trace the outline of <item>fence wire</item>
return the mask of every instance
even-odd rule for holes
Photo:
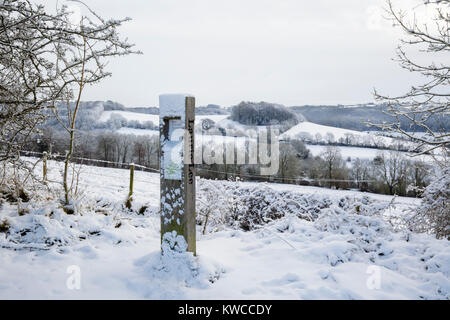
[[[284,182],[289,181],[298,183],[303,181],[306,182],[337,182],[360,183],[366,183],[375,182],[375,180],[370,180],[366,179],[362,180],[336,179],[322,179],[300,178],[287,178],[270,176],[264,175],[246,174],[216,170],[209,169],[198,167],[196,167],[196,172],[197,170],[210,172],[237,177],[242,177],[258,179],[262,179],[268,182]],[[71,157],[71,159],[82,161],[88,161],[90,162],[107,164],[116,166],[117,167],[121,167],[125,166],[130,167],[132,164],[136,168],[147,170],[151,172],[160,173],[159,169],[156,169],[141,165],[132,163],[117,162],[104,160],[86,158],[82,157]],[[40,155],[42,156],[46,154],[45,152],[40,152],[23,150],[21,151],[24,155],[31,154]],[[60,157],[61,158],[65,156],[56,154],[47,154],[48,159],[56,158]],[[114,176],[103,174],[101,176],[107,176],[113,178],[122,179],[123,177]],[[133,180],[144,183],[150,182],[138,179]]]

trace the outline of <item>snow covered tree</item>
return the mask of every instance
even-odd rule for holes
[[[390,0],[387,3],[387,12],[394,25],[398,26],[406,34],[406,38],[402,39],[397,51],[397,60],[402,68],[421,75],[425,80],[423,84],[412,86],[407,93],[396,96],[390,96],[381,94],[375,91],[375,98],[387,104],[387,113],[397,120],[393,123],[370,124],[386,130],[396,132],[417,142],[417,150],[421,153],[429,153],[440,149],[442,158],[435,157],[438,172],[442,172],[445,176],[437,175],[435,179],[425,191],[422,206],[417,209],[415,218],[410,221],[415,225],[411,229],[433,232],[438,237],[448,237],[449,221],[449,203],[448,164],[447,157],[450,145],[450,134],[446,129],[445,124],[450,120],[450,94],[449,90],[450,78],[450,67],[448,63],[448,56],[450,49],[450,14],[449,10],[450,0],[423,0],[420,5],[414,7],[412,16],[406,11],[396,9]],[[403,119],[409,120],[411,128],[420,128],[427,133],[421,136],[403,129],[400,124]],[[426,7],[434,9],[435,13],[434,19],[427,20],[426,16],[418,13]],[[433,130],[427,125],[427,121],[432,118],[441,123],[441,130]],[[408,52],[408,48],[418,49],[423,56],[413,59]]]
[[[450,240],[450,168],[446,168],[438,171],[434,180],[424,190],[422,202],[415,214],[409,221],[410,229],[416,232],[428,232],[436,235],[437,238],[442,238]]]
[[[449,30],[450,14],[449,10],[450,0],[430,0],[422,1],[421,5],[414,7],[412,16],[407,11],[395,9],[393,3],[389,0],[387,4],[387,12],[394,25],[400,27],[406,36],[400,43],[397,50],[396,59],[401,67],[407,70],[421,75],[425,80],[423,84],[412,86],[409,91],[404,94],[393,96],[383,95],[376,91],[374,93],[377,100],[387,104],[386,112],[397,120],[392,123],[371,123],[369,124],[389,131],[397,132],[419,143],[417,150],[428,153],[437,149],[442,149],[446,154],[450,145],[450,133],[446,130],[444,124],[449,122],[450,114],[450,106],[449,101],[450,97],[449,86],[450,82],[449,73],[448,56],[450,49],[450,37]],[[401,122],[405,119],[410,122],[412,128],[419,128],[427,133],[424,135],[418,135],[401,128]],[[426,16],[419,11],[430,5],[435,11],[435,18],[428,21]],[[426,123],[431,118],[441,123],[442,130],[432,130]],[[423,55],[413,59],[407,49],[418,49]]]
[[[55,63],[57,74],[56,80],[64,85],[67,110],[68,122],[59,121],[69,135],[69,148],[66,152],[63,180],[65,203],[67,212],[74,210],[70,206],[70,195],[71,191],[68,184],[69,165],[74,151],[75,131],[77,116],[83,92],[87,85],[94,84],[111,75],[106,69],[106,63],[109,58],[138,52],[132,50],[133,45],[120,38],[117,29],[128,19],[118,20],[105,20],[88,8],[90,14],[81,16],[80,20],[73,24],[70,14],[64,14],[68,12],[64,5],[58,12],[64,13],[63,18],[59,22],[59,26],[66,30],[70,30],[70,37],[61,41],[54,41]],[[58,119],[58,108],[55,108],[55,115]],[[69,102],[70,98],[75,98],[74,104]]]
[[[0,2],[0,160],[18,160],[18,152],[26,141],[37,129],[38,125],[45,120],[45,107],[51,105],[53,100],[58,98],[63,92],[53,85],[54,75],[54,66],[47,56],[52,49],[51,41],[63,38],[63,33],[54,29],[54,26],[61,17],[60,15],[50,15],[45,12],[43,6],[36,6],[26,1],[6,0]]]
[[[111,57],[133,53],[132,45],[119,37],[117,29],[130,18],[119,20],[105,20],[87,7],[88,14],[81,17],[79,21],[74,21],[74,17],[65,5],[56,8],[56,13],[51,13],[42,5],[37,5],[27,0],[3,0],[0,5],[0,160],[17,160],[19,153],[27,139],[34,134],[49,116],[53,112],[70,137],[70,141],[66,159],[66,168],[64,176],[65,202],[69,203],[69,192],[67,184],[67,170],[73,150],[75,135],[75,125],[83,91],[86,85],[97,83],[111,74],[105,70],[107,60]],[[59,107],[62,102],[66,103],[67,111],[63,122],[59,117]],[[83,5],[81,1],[71,0]]]

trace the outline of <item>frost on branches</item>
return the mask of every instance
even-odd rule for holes
[[[425,232],[435,234],[438,239],[445,238],[450,239],[450,233],[450,168],[445,168],[445,169],[438,171],[435,178],[425,190],[423,194],[422,205],[417,209],[417,213],[413,216],[409,222],[411,229],[416,232]]]
[[[235,182],[214,181],[202,179],[198,185],[197,202],[198,213],[197,218],[197,224],[202,225],[203,233],[219,231],[226,227],[247,231],[256,230],[273,221],[289,216],[293,216],[313,223],[322,215],[328,213],[334,216],[338,215],[342,212],[359,215],[371,215],[380,217],[390,205],[389,203],[374,201],[367,196],[355,197],[342,196],[334,197],[324,194],[304,194],[295,192],[276,190],[266,184],[260,185]]]

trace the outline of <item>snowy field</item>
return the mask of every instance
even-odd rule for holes
[[[319,134],[322,139],[326,139],[327,133],[331,133],[335,141],[341,139],[345,139],[349,133],[360,142],[365,141],[375,143],[382,143],[387,146],[395,144],[397,140],[392,138],[379,136],[373,133],[363,132],[321,125],[305,121],[297,125],[280,135],[280,139],[287,138],[294,138],[304,134],[308,134],[314,137]],[[238,122],[227,119],[229,115],[196,115],[196,124],[200,124],[203,119],[210,119],[221,127],[228,129],[235,129],[239,130],[250,137],[254,135],[255,126],[248,126],[240,124]],[[356,147],[348,146],[338,146],[343,158],[373,160],[381,150],[373,148]],[[159,115],[153,115],[122,111],[104,111],[99,121],[107,121],[112,114],[120,114],[128,120],[135,120],[141,122],[150,121],[157,125],[159,121]],[[150,136],[159,135],[158,130],[142,129],[123,127],[116,131],[122,134],[132,134],[138,136]],[[325,147],[321,145],[315,145],[307,144],[307,147],[313,156],[319,156],[325,151]],[[222,137],[213,135],[203,138],[204,142],[222,143],[224,141]],[[421,156],[420,160],[429,162],[434,160],[429,156]],[[226,142],[232,142],[233,138],[227,137]],[[239,146],[242,142],[241,139],[235,143]],[[407,157],[412,154],[404,152]],[[266,128],[265,125],[260,127]],[[420,158],[414,157],[415,160]]]
[[[122,115],[126,120],[133,121],[131,120],[137,121],[141,123],[148,121],[152,122],[155,126],[159,124],[159,115],[147,114],[134,112],[122,111],[104,111],[101,116],[99,120],[101,122],[106,122],[110,118],[112,114]],[[229,115],[196,115],[195,120],[196,120],[196,124],[201,122],[202,120],[207,118],[212,120],[216,123],[229,117]]]
[[[133,121],[144,122],[149,121],[154,123],[156,125],[160,124],[159,123],[159,115],[148,114],[142,113],[123,111],[104,111],[101,115],[100,119],[97,121],[104,122],[108,121],[112,114],[116,114],[122,116],[126,119],[130,121],[135,120]]]
[[[125,127],[119,128],[116,132],[120,134],[134,135],[139,136],[151,136],[158,135],[159,137],[159,131],[157,130],[144,129],[140,129]]]
[[[385,150],[372,148],[368,148],[345,146],[336,146],[339,150],[343,159],[345,160],[350,157],[352,161],[358,158],[362,160],[373,160],[378,154],[389,151]],[[422,161],[430,163],[434,161],[432,156],[428,155],[415,155],[415,157],[413,153],[404,152],[400,152],[405,156],[414,161]],[[319,156],[326,150],[326,146],[318,145],[314,145],[306,144],[306,146],[310,151],[313,156]],[[439,156],[434,156],[439,158]]]
[[[344,139],[348,136],[353,136],[357,141],[363,142],[382,143],[386,145],[391,145],[395,144],[398,140],[387,137],[380,136],[373,133],[362,132],[358,131],[334,127],[322,125],[306,121],[304,121],[291,128],[285,132],[280,136],[283,138],[294,138],[300,135],[305,134],[309,134],[313,138],[317,138],[317,136],[320,136],[319,140],[326,141],[327,139],[327,135],[331,134],[335,142],[340,139]]]
[[[159,252],[160,241],[158,208],[159,204],[159,174],[135,171],[134,210],[129,212],[122,207],[128,193],[129,170],[85,166],[82,170],[79,200],[82,215],[65,215],[54,201],[49,201],[45,198],[61,190],[56,184],[50,184],[50,191],[41,193],[28,203],[23,203],[22,208],[27,214],[19,216],[16,206],[0,201],[0,222],[7,220],[10,225],[8,233],[0,232],[0,299],[92,299],[96,298],[119,299],[450,299],[450,249],[448,241],[402,231],[401,225],[395,223],[419,200],[415,199],[377,195],[367,193],[278,184],[210,181],[198,180],[197,196],[204,202],[198,204],[198,208],[215,207],[222,201],[215,195],[210,203],[205,190],[213,189],[242,200],[242,208],[246,202],[258,197],[266,199],[265,214],[272,208],[291,208],[292,213],[286,213],[278,219],[269,220],[246,231],[229,223],[220,224],[220,216],[230,213],[223,210],[212,217],[211,228],[202,236],[202,226],[198,226],[197,259],[187,255],[171,256],[161,259]],[[60,181],[61,163],[49,161],[49,179]],[[74,269],[79,270],[81,287],[77,289],[70,286],[70,276]],[[301,218],[301,212],[314,218]],[[142,215],[137,212],[147,206]],[[256,209],[250,206],[244,210]]]
[[[321,125],[306,121],[304,121],[294,126],[284,133],[282,137],[288,137],[293,138],[297,135],[303,133],[308,133],[313,136],[319,133],[324,136],[328,133],[332,133],[335,139],[344,138],[346,134],[350,134],[357,135],[361,134],[361,132],[353,130],[339,128]]]

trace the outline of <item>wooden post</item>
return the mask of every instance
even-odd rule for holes
[[[128,166],[130,166],[130,177],[129,192],[128,197],[126,203],[126,207],[131,210],[133,192],[134,174],[134,163],[132,163]]]
[[[43,182],[46,183],[47,179],[47,152],[43,152],[43,159],[42,157],[43,163]]]
[[[161,238],[163,251],[166,247],[175,250],[186,250],[196,254],[196,226],[195,201],[194,144],[195,106],[195,98],[187,95],[168,94],[170,95],[160,95],[160,178],[161,216]]]

